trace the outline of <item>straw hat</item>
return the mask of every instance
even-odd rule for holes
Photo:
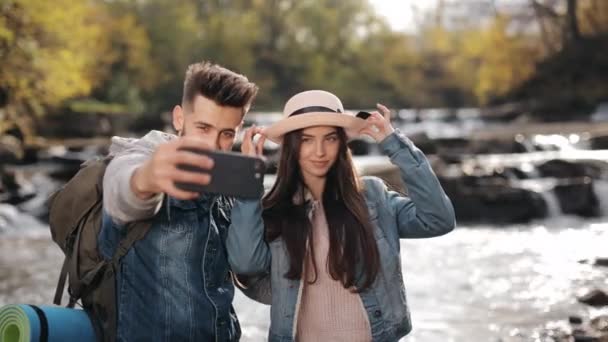
[[[283,112],[283,118],[270,126],[264,130],[264,135],[273,142],[280,143],[284,134],[300,129],[317,126],[332,126],[343,127],[350,137],[364,127],[366,121],[356,117],[351,112],[345,112],[342,104],[339,98],[333,94],[326,91],[318,90],[311,90],[299,93],[290,98],[285,105]]]

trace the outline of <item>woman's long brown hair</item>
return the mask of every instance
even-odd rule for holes
[[[345,133],[341,127],[337,129],[340,146],[336,161],[328,172],[322,199],[323,206],[327,219],[329,234],[328,271],[332,278],[340,281],[346,289],[354,288],[358,291],[362,291],[370,287],[377,276],[380,262],[378,249],[361,187],[354,168]],[[304,184],[298,161],[302,134],[300,130],[286,134],[283,141],[277,174],[277,179],[272,189],[264,198],[264,211],[263,216],[266,228],[266,239],[270,242],[280,237],[284,242],[289,256],[289,269],[284,276],[289,279],[301,279],[304,263],[307,253],[307,241],[312,241],[312,227],[307,215],[308,204],[304,200]],[[360,283],[357,279],[358,264],[365,280]],[[318,270],[313,258],[315,279],[311,282],[316,282]],[[294,196],[301,196],[298,201],[294,201]],[[312,255],[314,248],[312,242],[310,246]]]

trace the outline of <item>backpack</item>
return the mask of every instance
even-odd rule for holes
[[[102,224],[102,183],[105,170],[112,158],[106,157],[91,160],[83,163],[77,174],[49,198],[49,223],[53,241],[59,245],[65,256],[53,303],[60,306],[67,277],[69,300],[67,307],[73,308],[80,299],[81,305],[92,321],[98,341],[108,342],[115,341],[117,324],[116,275],[119,269],[120,260],[134,243],[144,237],[151,225],[151,221],[140,221],[129,224],[126,228],[127,233],[121,240],[111,260],[106,260],[97,249],[97,240]]]

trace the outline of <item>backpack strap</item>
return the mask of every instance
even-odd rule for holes
[[[79,251],[82,228],[79,228],[73,243],[70,249],[68,249],[71,255],[66,255],[61,271],[55,294],[54,303],[60,305],[62,296],[65,286],[65,281],[69,274],[78,274]],[[73,279],[70,276],[70,281],[71,285],[69,291],[70,300],[67,307],[72,308],[80,297],[82,286],[87,284],[86,279]]]
[[[70,301],[66,307],[73,308],[78,299],[85,295],[84,290],[91,287],[88,286],[97,280],[95,279],[102,274],[101,269],[105,267],[110,263],[116,265],[118,264],[121,258],[125,256],[134,243],[143,238],[151,227],[151,220],[135,222],[127,226],[128,231],[127,235],[121,240],[110,262],[100,262],[94,270],[89,271],[85,277],[81,279],[76,279],[69,292]],[[72,255],[65,257],[56,289],[53,303],[57,305],[61,305],[62,296],[65,288],[65,285],[68,274],[76,274],[79,260],[78,254],[79,250],[80,234],[80,230],[74,242],[74,247],[72,250]]]
[[[57,285],[53,302],[53,304],[60,306],[61,304],[62,297],[65,287],[66,280],[68,275],[68,270],[69,258],[66,256],[64,259],[63,265],[62,266],[60,276]]]
[[[121,258],[125,256],[133,245],[136,242],[144,237],[151,227],[151,220],[145,220],[136,222],[126,227],[128,231],[126,236],[121,240],[112,258],[112,263],[117,265]]]

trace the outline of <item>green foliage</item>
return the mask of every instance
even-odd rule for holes
[[[89,93],[98,80],[96,71],[97,57],[103,54],[103,45],[95,43],[103,36],[103,27],[89,24],[95,18],[95,9],[85,1],[60,0],[54,1],[17,0],[4,2],[0,8],[0,55],[2,59],[0,66],[0,87],[8,95],[8,103],[32,109],[36,109],[48,106],[56,106],[71,97]]]
[[[90,113],[109,114],[121,114],[125,113],[127,109],[125,105],[101,102],[93,99],[88,99],[84,100],[75,100],[69,102],[68,107],[72,112],[86,114]]]
[[[369,108],[379,101],[394,107],[476,106],[494,102],[508,96],[538,74],[538,62],[556,56],[568,45],[566,20],[569,14],[576,16],[582,39],[605,35],[608,30],[608,4],[602,0],[578,1],[577,13],[565,13],[559,1],[535,1],[537,12],[527,3],[521,5],[524,13],[537,13],[538,17],[517,17],[516,13],[497,13],[479,20],[463,20],[467,24],[454,27],[443,24],[441,17],[447,10],[441,6],[431,13],[433,20],[421,22],[417,35],[392,31],[366,0],[146,0],[142,1],[128,0],[1,0],[0,10],[0,103],[6,113],[36,115],[52,111],[63,111],[158,115],[180,102],[184,72],[188,64],[205,59],[214,61],[246,75],[262,88],[253,110],[277,110],[289,96],[304,89],[321,88],[336,92],[349,108]],[[601,83],[595,94],[605,94]],[[534,24],[542,30],[529,30]]]

